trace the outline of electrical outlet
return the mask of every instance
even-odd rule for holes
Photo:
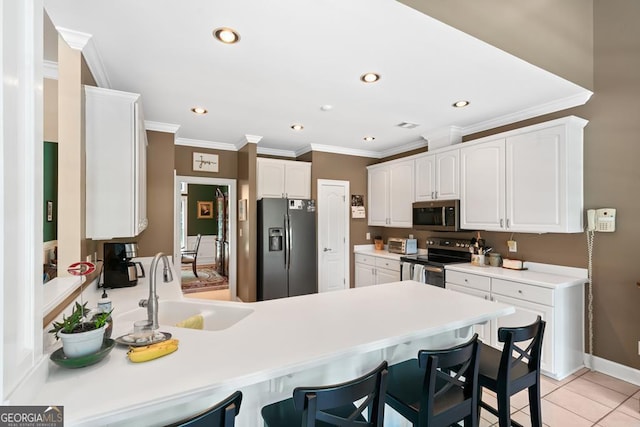
[[[509,252],[517,252],[517,242],[513,240],[510,240],[506,242],[508,246]]]
[[[371,237],[370,232],[367,232],[366,235],[366,240],[371,240]]]
[[[640,356],[640,341],[638,341],[638,353]]]

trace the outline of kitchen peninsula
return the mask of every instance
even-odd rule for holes
[[[202,410],[236,390],[241,390],[244,396],[237,426],[260,426],[259,408],[266,404],[290,396],[294,386],[337,382],[364,373],[384,359],[392,363],[416,356],[418,348],[447,346],[468,338],[473,325],[513,313],[513,307],[410,281],[252,303],[224,302],[204,302],[177,297],[178,305],[184,305],[190,301],[199,306],[208,306],[215,315],[216,308],[245,310],[250,313],[226,328],[215,330],[196,330],[180,328],[161,323],[161,328],[181,341],[176,353],[145,363],[135,364],[128,361],[125,346],[117,346],[105,359],[94,365],[78,369],[63,369],[44,359],[47,371],[22,392],[14,394],[11,404],[64,405],[65,425],[162,425]],[[131,331],[131,319],[145,318],[147,309],[134,308],[139,298],[147,298],[148,286],[145,278],[137,287],[110,291],[116,310],[113,337]],[[175,297],[179,280],[158,286],[159,298]]]

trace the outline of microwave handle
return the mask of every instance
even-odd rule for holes
[[[446,219],[446,209],[443,205],[442,210],[442,224],[443,226],[447,226]]]

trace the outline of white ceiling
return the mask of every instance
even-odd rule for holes
[[[243,145],[248,138],[258,142],[258,152],[289,155],[301,154],[311,149],[378,157],[422,146],[429,140],[432,147],[458,139],[462,135],[586,103],[592,93],[393,0],[184,0],[44,0],[46,11],[66,41],[77,31],[91,37],[83,52],[100,86],[141,94],[148,128],[163,129],[165,124],[177,125],[178,143],[232,149]],[[242,37],[236,45],[225,45],[212,38],[212,29],[225,26],[235,28]],[[364,84],[358,78],[367,71],[383,75],[377,84]],[[194,105],[208,108],[208,115],[197,116],[189,111]],[[467,108],[456,109],[450,104],[462,99],[472,102]],[[420,124],[412,130],[396,127],[402,121]],[[296,133],[289,127],[296,122],[304,125],[304,130]],[[375,136],[375,142],[364,142],[364,136]],[[334,106],[330,111],[320,110],[323,105]]]

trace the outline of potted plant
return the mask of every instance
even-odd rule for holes
[[[57,339],[62,339],[64,354],[70,358],[85,356],[97,352],[101,347],[103,342],[108,321],[112,311],[98,313],[89,318],[86,317],[89,313],[86,303],[82,304],[76,302],[70,316],[63,315],[62,322],[53,322],[52,327],[48,332],[54,334]]]

